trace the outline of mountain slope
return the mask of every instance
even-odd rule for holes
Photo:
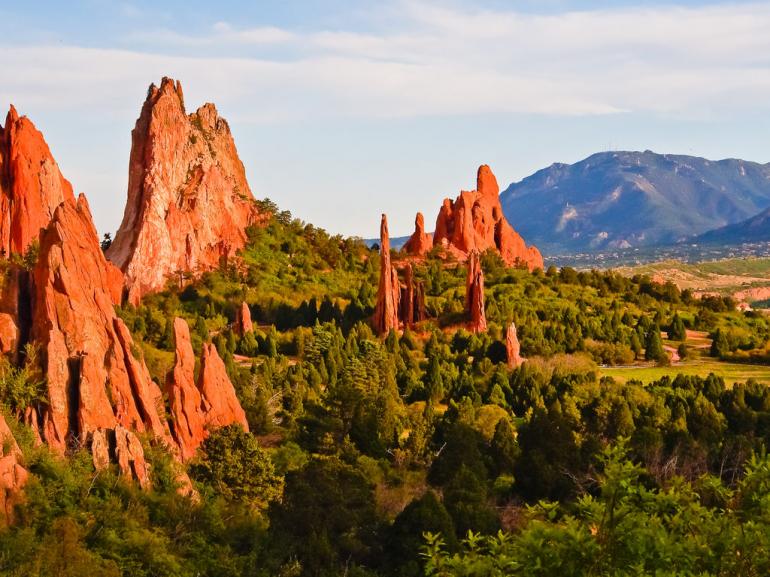
[[[770,206],[770,166],[734,159],[714,161],[684,155],[663,155],[650,152],[616,152],[597,153],[573,165],[555,164],[509,186],[500,196],[507,220],[526,238],[549,252],[564,252],[670,243],[745,219]]]
[[[754,242],[770,241],[770,208],[768,208],[750,218],[737,223],[733,224],[710,231],[699,236],[694,241],[706,244],[722,244],[729,245]]]

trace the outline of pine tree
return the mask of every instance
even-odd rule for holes
[[[669,339],[677,341],[685,341],[687,336],[685,326],[682,320],[676,312],[668,329],[668,335]]]
[[[645,360],[652,361],[660,362],[666,358],[665,352],[663,348],[658,325],[653,325],[653,327],[648,331],[645,346]]]

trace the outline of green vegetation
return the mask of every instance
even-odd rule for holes
[[[178,494],[180,479],[166,450],[144,439],[154,488],[143,492],[111,470],[96,473],[85,450],[61,459],[34,445],[32,432],[10,417],[32,477],[12,528],[0,533],[0,573],[5,575],[326,576],[516,575],[765,574],[770,556],[768,508],[770,463],[763,452],[770,438],[770,369],[767,365],[770,321],[761,314],[737,312],[730,297],[697,298],[671,284],[654,283],[648,276],[554,268],[534,273],[506,268],[495,253],[482,255],[489,332],[475,335],[464,330],[465,265],[433,255],[416,266],[415,276],[424,283],[430,320],[399,333],[375,336],[368,323],[375,301],[380,256],[359,241],[331,236],[263,202],[271,220],[252,231],[242,262],[230,262],[198,279],[173,278],[166,291],[119,310],[159,385],[173,362],[173,317],[187,319],[195,350],[212,341],[224,361],[248,420],[250,433],[234,425],[211,433],[186,469],[200,498],[191,500]],[[41,398],[42,380],[24,364],[0,366],[0,398],[14,414]],[[507,367],[503,327],[514,320],[527,362],[512,371]],[[230,327],[242,302],[248,303],[257,329],[241,336]]]

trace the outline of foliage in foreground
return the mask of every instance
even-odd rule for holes
[[[449,551],[442,536],[428,533],[423,554],[426,559],[425,574],[429,577],[494,577],[510,575],[535,576],[638,575],[767,575],[770,571],[770,458],[766,455],[753,456],[747,464],[745,476],[734,490],[727,487],[716,477],[705,475],[692,484],[675,477],[663,488],[650,487],[643,468],[628,461],[622,445],[604,451],[604,466],[596,494],[588,494],[569,504],[542,502],[528,508],[521,531],[484,536],[470,532],[457,553]]]

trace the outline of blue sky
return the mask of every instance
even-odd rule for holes
[[[130,134],[148,86],[165,75],[182,80],[189,110],[211,100],[229,121],[255,196],[269,197],[298,216],[337,233],[376,236],[380,212],[388,212],[392,234],[409,234],[416,211],[421,210],[432,224],[442,198],[473,186],[476,166],[490,163],[502,187],[554,162],[573,162],[601,149],[635,149],[770,162],[770,2],[699,2],[432,0],[289,0],[266,2],[162,2],[89,0],[77,2],[0,2],[0,108],[13,103],[42,129],[66,177],[88,197],[101,232],[117,229],[125,201]]]

